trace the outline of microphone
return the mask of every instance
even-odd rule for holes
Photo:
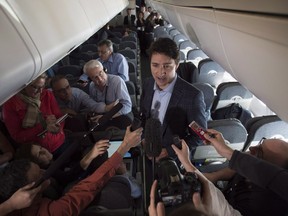
[[[147,155],[151,157],[158,157],[160,154],[162,150],[162,126],[160,121],[158,120],[160,119],[151,118],[146,121],[145,130],[145,141],[144,150],[146,154]]]
[[[106,123],[117,113],[122,109],[123,105],[124,104],[118,103],[111,109],[111,110],[106,113],[99,119],[98,124],[101,125],[105,124]]]
[[[161,105],[160,101],[157,100],[154,104],[154,108],[151,110],[151,114],[152,118],[159,119],[159,110]]]

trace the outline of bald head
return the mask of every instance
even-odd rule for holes
[[[262,151],[262,157],[263,159],[281,167],[288,168],[288,143],[282,140],[278,139],[268,139],[264,140],[261,146],[254,146],[249,148],[251,154],[256,155],[261,151]]]

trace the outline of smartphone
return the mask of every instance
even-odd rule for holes
[[[204,135],[206,131],[205,129],[204,129],[194,121],[192,121],[189,125],[190,128],[204,141],[207,141],[204,136]]]

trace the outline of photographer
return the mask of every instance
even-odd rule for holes
[[[198,215],[210,215],[233,216],[240,216],[241,214],[236,210],[231,207],[228,203],[220,190],[215,187],[213,183],[208,180],[201,172],[194,167],[189,159],[190,152],[186,142],[182,139],[182,150],[178,149],[175,145],[171,145],[176,154],[178,158],[181,162],[187,172],[195,172],[198,176],[202,184],[202,192],[201,197],[199,193],[194,193],[192,199],[195,207],[199,214],[201,212],[203,213]],[[151,189],[150,198],[150,205],[148,209],[150,216],[160,216],[165,215],[164,205],[160,203],[157,204],[157,207],[155,207],[155,200],[154,196],[156,189],[157,182],[155,180]],[[176,210],[170,215],[176,215],[176,212],[185,210],[187,212],[191,213],[195,210],[189,205],[186,205]]]

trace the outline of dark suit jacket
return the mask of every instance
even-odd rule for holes
[[[131,22],[130,26],[135,26],[135,22],[136,16],[135,15],[131,15]],[[124,25],[126,25],[127,27],[128,23],[128,16],[127,14],[124,18]]]
[[[194,119],[198,124],[204,128],[207,128],[207,121],[205,115],[205,106],[203,93],[193,86],[178,76],[169,102],[165,116],[163,121],[162,130],[162,146],[167,149],[170,157],[175,157],[174,150],[170,147],[173,142],[173,135],[179,135],[180,138],[185,140],[189,146],[190,149],[202,143],[199,138],[188,126]],[[140,111],[142,114],[143,119],[147,119],[151,117],[151,108],[154,92],[154,81],[153,77],[149,77],[151,78],[147,78],[143,84],[142,92],[140,102]]]

